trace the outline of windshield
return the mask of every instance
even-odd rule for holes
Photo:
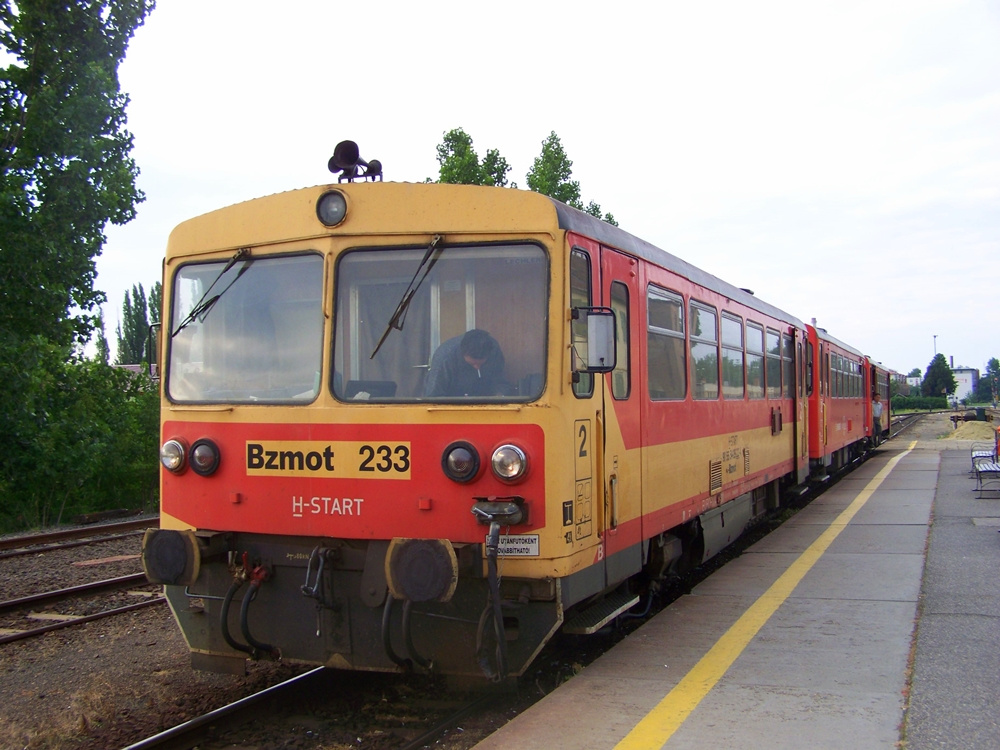
[[[534,244],[513,245],[449,246],[435,242],[420,248],[350,251],[341,258],[336,272],[336,314],[333,391],[337,398],[348,401],[524,401],[538,398],[544,384],[547,302],[547,256],[542,248]]]
[[[166,387],[172,401],[198,403],[236,401],[309,402],[318,396],[322,353],[322,310],[323,258],[316,253],[240,260],[185,264],[178,269],[173,286],[172,321]],[[205,305],[204,299],[212,284],[213,304]]]

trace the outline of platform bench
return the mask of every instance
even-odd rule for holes
[[[976,471],[976,464],[981,460],[986,460],[993,463],[998,463],[997,442],[974,442],[971,448],[971,459],[972,471]]]
[[[981,460],[975,464],[978,496],[980,499],[987,485],[998,485],[995,489],[989,491],[1000,491],[1000,463],[995,461]]]

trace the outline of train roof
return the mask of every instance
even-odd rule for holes
[[[581,234],[665,268],[695,283],[751,308],[805,330],[805,324],[796,317],[725,281],[654,245],[591,215],[550,198],[556,209],[560,228]]]
[[[171,233],[167,248],[168,264],[181,246],[187,256],[284,240],[302,235],[302,210],[314,214],[316,200],[327,190],[339,189],[349,196],[353,216],[377,216],[378,229],[398,235],[428,230],[427,216],[462,201],[469,208],[464,221],[456,214],[457,221],[448,230],[454,232],[545,232],[554,236],[558,229],[574,232],[655,264],[745,306],[804,330],[805,324],[796,317],[660,248],[608,223],[542,194],[518,189],[434,183],[357,182],[327,184],[283,192],[246,201],[190,219],[178,225]],[[372,220],[366,227],[346,223],[338,228],[347,234],[377,231]],[[317,223],[316,236],[327,232]]]
[[[825,329],[813,325],[809,326],[816,330],[818,338],[833,344],[841,348],[846,351],[859,357],[864,357],[866,356],[859,350],[849,345],[830,335]]]

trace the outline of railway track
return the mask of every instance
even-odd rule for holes
[[[27,639],[53,631],[159,604],[163,601],[159,587],[150,586],[138,568],[140,530],[156,523],[155,519],[141,519],[0,539],[0,581],[0,644]],[[105,577],[94,581],[95,571],[103,572]]]
[[[365,678],[321,667],[317,668],[128,746],[126,750],[171,750],[196,747],[204,749],[240,746],[278,746],[294,736],[315,745],[331,741],[340,747],[344,734],[349,738],[345,744],[366,747],[391,747],[395,750],[415,750],[430,745],[459,726],[461,721],[499,700],[496,692],[479,693],[472,696],[416,697],[405,692],[386,700],[386,690],[390,680],[398,684],[399,676],[379,675]],[[359,729],[357,718],[345,718],[340,700],[345,681],[365,683],[349,702],[361,704],[362,714],[370,706],[377,705],[377,716]],[[414,691],[433,690],[432,684],[422,682],[415,684]]]
[[[133,611],[165,602],[163,595],[146,592],[135,594],[149,597],[128,605],[112,607],[88,614],[75,614],[71,612],[57,613],[48,612],[43,615],[51,619],[44,625],[21,629],[20,624],[26,619],[30,622],[35,618],[43,616],[32,610],[18,614],[18,611],[35,605],[50,606],[58,602],[83,599],[87,602],[88,608],[94,606],[90,597],[123,590],[135,586],[150,587],[142,573],[138,573],[79,585],[58,590],[39,593],[0,602],[0,621],[6,624],[0,628],[0,645],[37,636],[56,630],[79,625],[108,617]]]
[[[129,536],[139,535],[147,528],[159,526],[158,518],[145,518],[137,520],[70,529],[66,529],[4,538],[0,538],[0,559],[89,545],[103,541],[107,541]]]

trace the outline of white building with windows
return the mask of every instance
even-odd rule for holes
[[[957,384],[957,388],[954,394],[954,398],[959,401],[973,394],[978,385],[979,375],[978,369],[963,367],[953,368],[952,371]]]

